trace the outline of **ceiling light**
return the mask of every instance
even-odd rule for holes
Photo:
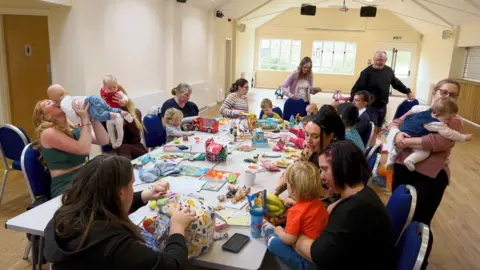
[[[376,0],[364,0],[367,2],[374,2]]]

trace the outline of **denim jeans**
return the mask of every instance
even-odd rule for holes
[[[89,106],[88,112],[92,120],[104,122],[105,121],[110,120],[110,113],[121,113],[122,109],[112,108],[101,98],[97,96],[91,95],[93,96],[89,96],[85,99],[85,103],[90,105]]]
[[[297,253],[295,251],[292,246],[284,244],[277,236],[272,236],[268,243],[268,250],[280,258],[282,262],[286,264],[289,267],[294,270],[306,270],[317,269],[316,266],[305,259]]]

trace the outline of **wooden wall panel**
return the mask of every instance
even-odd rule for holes
[[[460,96],[457,101],[459,108],[459,115],[464,118],[473,122],[480,125],[480,83],[460,80],[461,88]]]

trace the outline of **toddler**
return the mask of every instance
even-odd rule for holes
[[[198,116],[183,118],[183,114],[179,109],[171,108],[165,111],[166,135],[167,133],[167,142],[173,141],[177,137],[190,136],[194,135],[194,132],[182,131],[181,129],[181,125],[187,123],[191,123],[200,117]]]
[[[313,264],[309,262],[300,255],[296,253],[292,246],[296,242],[299,235],[302,234],[307,236],[312,239],[316,239],[324,229],[328,222],[328,213],[322,202],[319,198],[323,195],[323,189],[321,183],[319,170],[312,163],[298,161],[288,167],[285,173],[285,177],[287,185],[287,189],[290,197],[297,202],[287,210],[286,224],[285,228],[279,226],[275,227],[268,222],[263,225],[263,229],[268,250],[277,256],[287,264],[291,269],[309,269]]]
[[[462,134],[454,130],[450,129],[447,125],[450,119],[458,114],[458,107],[454,100],[448,97],[442,97],[434,102],[431,108],[419,105],[415,106],[411,109],[412,114],[406,116],[400,130],[391,130],[387,138],[387,149],[389,153],[386,165],[388,169],[395,163],[399,150],[394,145],[394,141],[395,135],[399,132],[403,132],[414,138],[415,138],[415,143],[421,145],[422,141],[421,137],[426,135],[432,132],[436,132],[444,138],[454,141],[469,141],[473,138],[471,134]],[[430,151],[420,150],[422,149],[412,149],[413,153],[408,156],[404,161],[405,166],[411,171],[415,171],[415,164],[424,160],[430,155]]]
[[[283,123],[283,120],[281,116],[277,113],[273,111],[273,105],[271,100],[267,98],[266,98],[261,101],[261,108],[264,114],[263,113],[262,119],[271,118],[273,118],[279,120],[279,123]]]
[[[317,105],[315,104],[310,104],[308,105],[307,105],[306,109],[307,115],[312,115],[318,113],[319,109]]]
[[[111,140],[113,148],[117,148],[122,144],[123,138],[123,118],[130,123],[133,121],[133,117],[127,112],[117,108],[110,107],[104,100],[97,96],[92,95],[90,96],[70,96],[60,84],[54,84],[49,87],[47,91],[49,98],[59,104],[61,109],[66,115],[68,119],[74,126],[78,126],[80,123],[79,119],[72,107],[73,102],[83,102],[87,105],[88,103],[88,112],[91,119],[97,121],[107,121],[107,127],[109,135],[115,131],[111,129],[110,130],[109,125],[113,128],[109,121],[114,121],[122,126],[121,130],[117,128],[118,137],[121,137],[121,140]]]

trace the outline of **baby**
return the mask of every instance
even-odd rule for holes
[[[263,113],[262,119],[271,118],[273,118],[279,120],[279,123],[283,123],[283,120],[281,116],[277,113],[273,111],[273,104],[271,100],[267,98],[266,98],[261,101],[261,108],[264,114]]]
[[[127,112],[117,108],[113,108],[107,105],[105,101],[99,97],[93,95],[89,96],[70,96],[60,84],[53,84],[48,88],[47,93],[50,99],[59,104],[62,110],[66,115],[68,120],[70,121],[72,125],[78,127],[80,123],[79,119],[72,106],[74,102],[82,102],[89,106],[88,111],[90,118],[95,121],[107,121],[107,130],[109,126],[109,121],[114,121],[123,125],[123,117],[127,122],[131,123],[133,120],[132,116]],[[117,128],[118,135],[122,140],[112,140],[112,146],[117,148],[121,145],[123,138],[123,128],[119,129]],[[109,134],[114,132],[113,130],[109,130]]]
[[[298,266],[292,269],[311,269],[312,264],[295,252],[292,246],[297,240],[299,235],[303,234],[312,239],[317,239],[328,223],[328,213],[324,205],[320,199],[324,192],[321,183],[319,170],[310,162],[299,162],[289,165],[285,173],[285,177],[287,185],[287,189],[290,197],[297,202],[287,210],[285,228],[279,226],[275,227],[268,222],[263,225],[263,229],[268,250],[274,254]]]
[[[386,165],[389,169],[395,162],[400,149],[395,148],[394,141],[395,135],[399,132],[404,132],[410,136],[418,139],[418,144],[421,145],[422,141],[421,137],[426,135],[432,132],[436,132],[444,138],[454,141],[469,141],[473,138],[471,134],[462,134],[454,130],[450,129],[447,125],[450,120],[458,114],[458,107],[454,100],[448,97],[442,97],[434,102],[431,108],[419,105],[415,106],[411,109],[412,114],[406,116],[400,130],[391,130],[387,138],[387,148],[389,153]],[[415,171],[415,164],[424,160],[430,155],[430,151],[420,150],[422,149],[413,149],[413,153],[408,156],[404,161],[405,166],[411,171]]]
[[[295,137],[290,137],[289,140],[292,143],[299,149],[304,149],[305,145],[305,127],[312,117],[311,115],[308,115],[302,118],[302,128],[289,128],[290,133],[291,133],[295,135]]]
[[[167,142],[173,141],[176,137],[191,136],[195,133],[181,130],[181,125],[187,123],[191,123],[200,117],[199,116],[189,117],[183,118],[183,114],[180,110],[173,108],[169,108],[171,109],[166,110],[165,114],[166,130],[167,138]]]

